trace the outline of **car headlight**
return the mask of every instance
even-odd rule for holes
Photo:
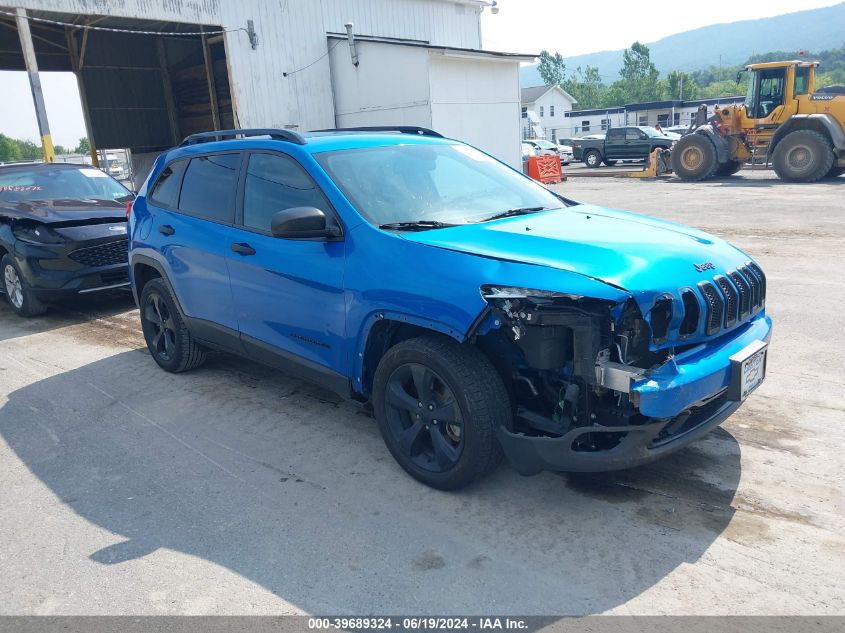
[[[66,242],[65,238],[46,225],[42,224],[20,224],[13,227],[12,231],[16,238],[22,241],[35,244],[56,244]]]
[[[529,298],[546,299],[564,298],[573,299],[582,299],[582,296],[559,292],[518,287],[487,285],[481,286],[481,295],[485,300],[508,299],[525,299]]]

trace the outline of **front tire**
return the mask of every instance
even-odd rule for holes
[[[601,155],[598,151],[594,150],[589,150],[584,157],[584,162],[586,166],[592,168],[596,168],[600,166],[602,161]]]
[[[719,166],[717,158],[716,148],[710,140],[702,134],[691,134],[678,139],[672,151],[671,156],[672,170],[684,181],[701,181],[713,177]]]
[[[2,271],[4,288],[8,302],[17,315],[27,318],[43,314],[48,308],[36,298],[33,291],[20,271],[13,257],[7,254],[0,261],[0,267]]]
[[[779,142],[774,151],[773,158],[773,166],[776,173],[782,180],[794,182],[815,182],[826,176],[834,165],[835,159],[832,144],[826,136],[814,130],[805,130],[791,131]]]
[[[144,286],[140,300],[140,317],[142,329],[147,346],[153,358],[160,367],[166,371],[176,373],[187,371],[196,368],[205,362],[206,356],[205,349],[195,342],[182,319],[175,302],[166,284],[161,278],[151,280]]]
[[[499,426],[511,427],[511,406],[507,391],[499,375],[485,356],[475,348],[435,336],[424,336],[404,341],[389,349],[380,362],[375,374],[373,395],[375,414],[382,437],[394,458],[411,476],[431,487],[443,490],[454,490],[465,486],[491,472],[500,461],[502,453],[496,433]]]

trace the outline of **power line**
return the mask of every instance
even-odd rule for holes
[[[283,72],[283,77],[287,77],[293,75],[309,68],[317,63],[330,54],[343,40],[339,40],[329,48],[328,48],[326,52],[316,59],[308,64],[296,70],[287,72]]]
[[[14,18],[21,17],[30,21],[52,25],[77,29],[140,35],[177,36],[201,36],[218,35],[226,33],[242,31],[248,32],[248,28],[223,29],[212,31],[190,32],[176,32],[139,30],[70,23],[33,16],[29,15],[19,16],[15,13],[3,10],[0,10],[0,14]]]

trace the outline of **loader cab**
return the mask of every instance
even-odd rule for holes
[[[773,122],[777,122],[797,112],[796,97],[809,94],[813,90],[814,71],[818,63],[796,61],[787,63],[779,62],[750,65],[745,68],[748,73],[747,90],[745,104],[746,116],[750,119],[767,119]]]

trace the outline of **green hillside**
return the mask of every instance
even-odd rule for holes
[[[776,50],[784,51],[837,49],[845,45],[845,1],[832,7],[801,11],[779,16],[708,26],[667,37],[652,43],[647,43],[651,53],[651,60],[664,76],[674,70],[689,72],[719,65],[726,67],[737,65],[756,55],[769,53]],[[611,83],[616,80],[623,61],[623,49],[565,58],[567,69],[597,67],[604,83]],[[535,64],[522,69],[521,82],[524,87],[543,84]],[[597,34],[601,33],[600,25],[595,26]],[[632,40],[636,38],[636,33],[631,33]]]

